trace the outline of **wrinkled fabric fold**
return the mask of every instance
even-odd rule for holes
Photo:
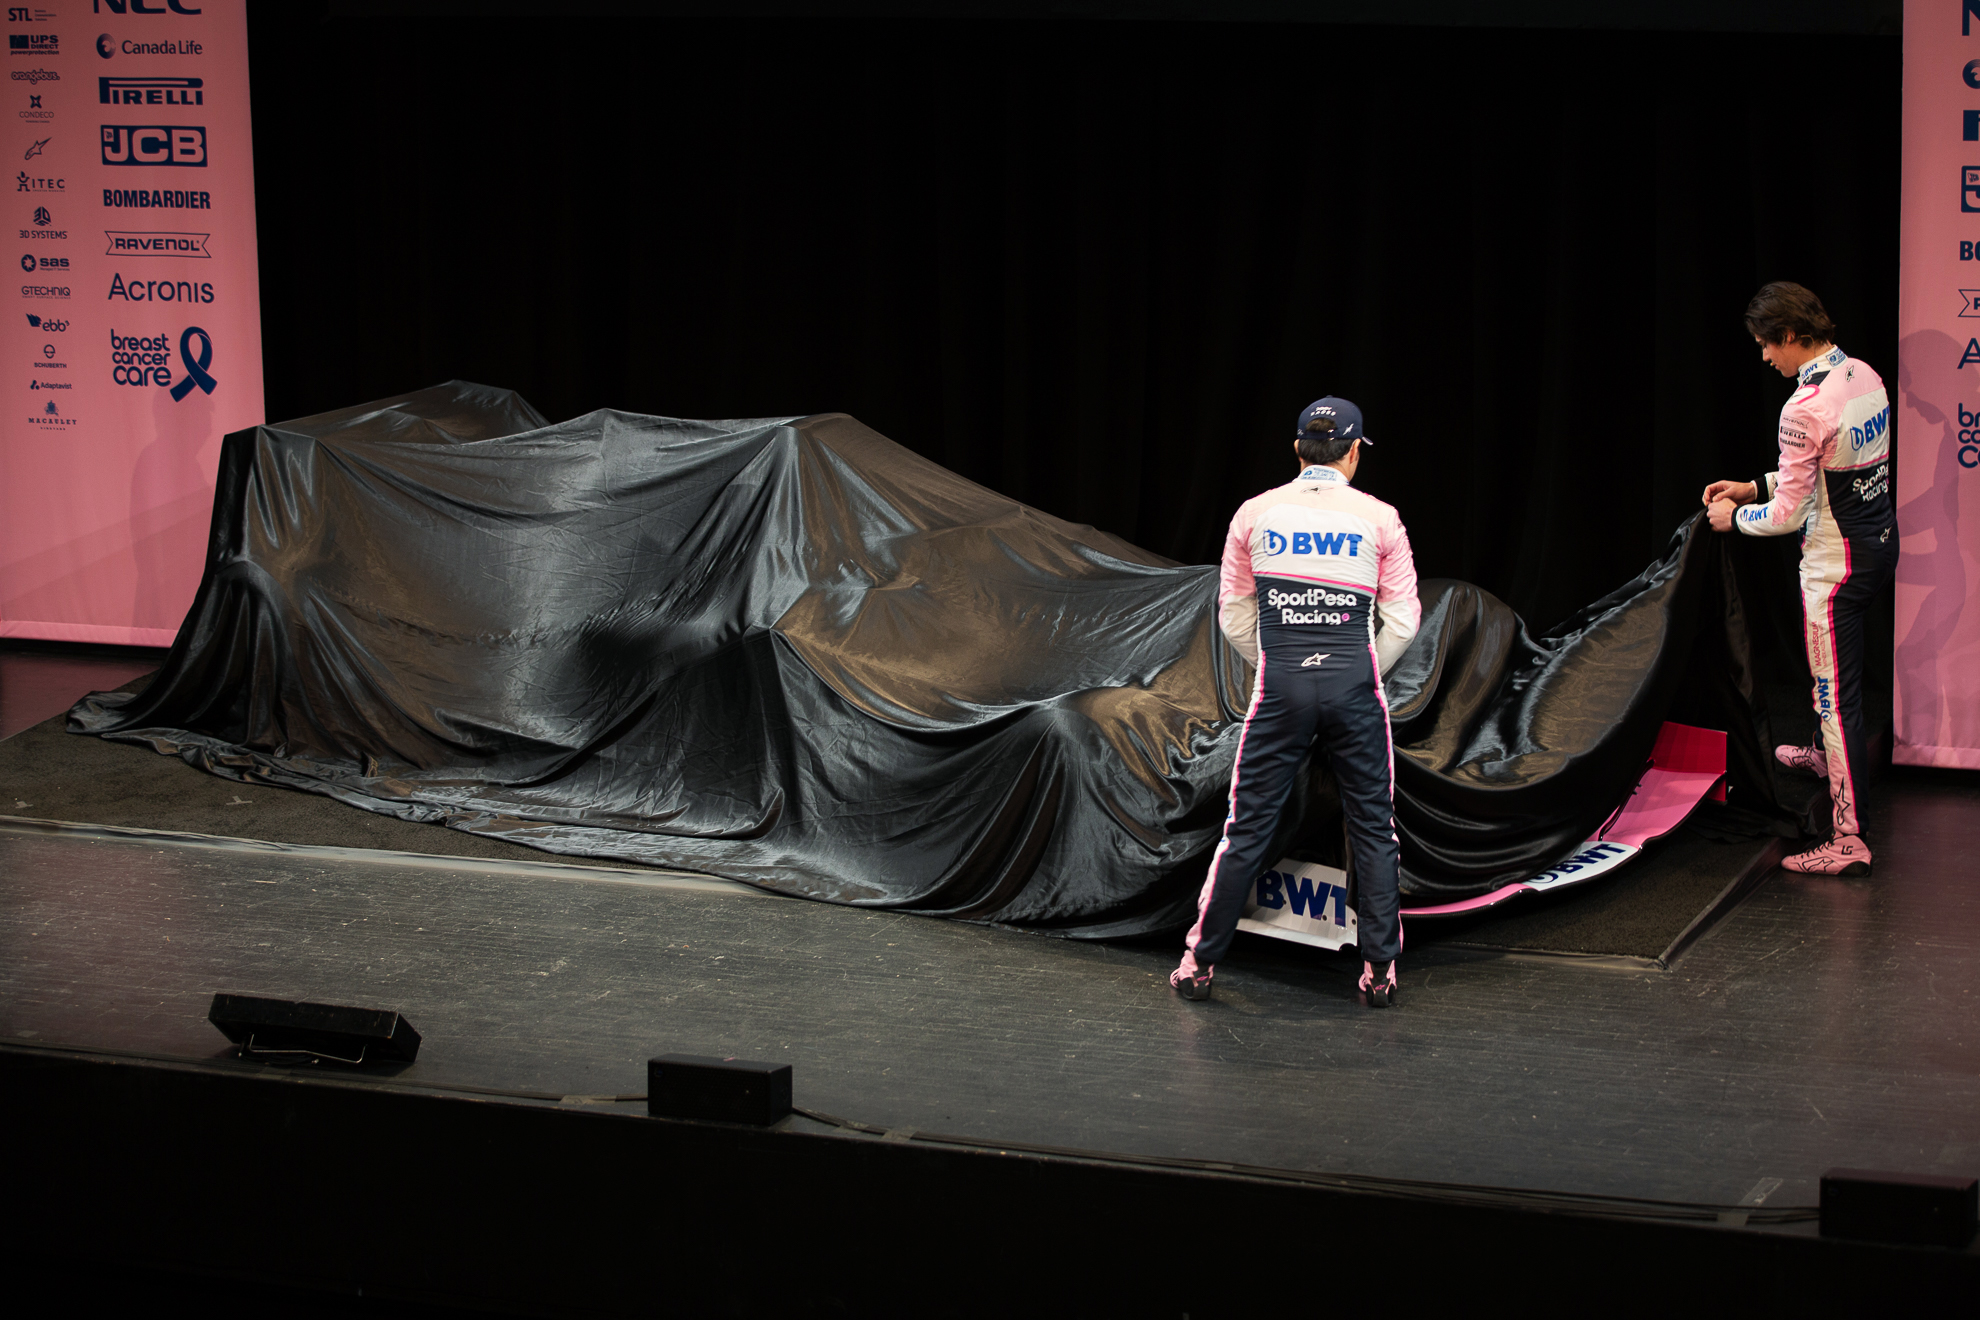
[[[549,850],[702,871],[797,895],[1092,938],[1183,927],[1223,820],[1250,670],[1215,626],[1215,568],[1174,564],[1107,534],[1029,509],[943,470],[843,415],[705,422],[600,411],[552,425],[511,392],[456,382],[393,399],[226,437],[204,580],[164,667],[141,694],[96,693],[71,711],[71,731],[149,745],[217,775],[315,792],[366,809]],[[1425,626],[1390,676],[1406,894],[1463,897],[1547,868],[1573,850],[1635,783],[1701,618],[1722,615],[1711,539],[1689,527],[1646,574],[1537,641],[1505,605],[1468,583],[1424,583]],[[1322,757],[1302,778],[1280,842],[1325,851],[1339,823]]]

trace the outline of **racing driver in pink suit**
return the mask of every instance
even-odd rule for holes
[[[1866,607],[1893,579],[1899,546],[1891,494],[1888,396],[1879,374],[1832,343],[1835,327],[1816,295],[1795,283],[1773,282],[1762,288],[1746,309],[1745,324],[1762,348],[1763,360],[1797,383],[1778,421],[1779,469],[1754,482],[1715,480],[1702,493],[1712,527],[1757,536],[1800,534],[1804,633],[1820,733],[1813,747],[1779,747],[1775,755],[1784,765],[1827,777],[1832,801],[1832,834],[1824,843],[1783,860],[1783,867],[1797,872],[1844,876],[1868,875],[1873,860],[1861,834],[1859,789],[1867,769],[1863,681]]]
[[[1400,950],[1399,847],[1393,820],[1393,748],[1381,675],[1402,654],[1422,617],[1410,544],[1396,509],[1351,487],[1366,437],[1358,408],[1331,395],[1310,404],[1300,418],[1293,447],[1302,467],[1296,479],[1243,503],[1230,525],[1220,576],[1220,624],[1231,644],[1256,665],[1253,694],[1238,745],[1225,828],[1200,894],[1198,916],[1170,985],[1187,1000],[1210,999],[1214,968],[1231,945],[1248,894],[1274,858],[1266,855],[1281,811],[1316,735],[1335,772],[1357,874],[1357,917],[1364,968],[1359,984],[1370,1007],[1387,1007],[1396,990],[1395,960]]]

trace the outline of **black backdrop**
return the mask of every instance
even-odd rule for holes
[[[845,411],[968,478],[1184,561],[1211,561],[1236,503],[1288,475],[1291,419],[1322,392],[1357,399],[1378,442],[1361,484],[1403,510],[1423,573],[1473,580],[1544,625],[1628,578],[1660,550],[1706,480],[1766,468],[1785,383],[1762,366],[1738,314],[1761,281],[1794,278],[1823,294],[1849,348],[1895,378],[1899,44],[1896,38],[1162,23],[337,18],[265,2],[250,9],[268,415],[295,416],[459,377],[515,388],[553,419],[603,406],[697,418]]]

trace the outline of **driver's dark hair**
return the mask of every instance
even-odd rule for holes
[[[1309,421],[1296,443],[1296,453],[1305,464],[1332,464],[1344,458],[1354,443],[1354,439],[1344,439],[1334,436],[1335,421],[1332,417],[1320,416]]]
[[[1744,316],[1745,326],[1752,335],[1768,344],[1777,345],[1791,341],[1803,347],[1834,340],[1836,328],[1818,297],[1805,287],[1786,281],[1774,281],[1763,286],[1750,302]]]

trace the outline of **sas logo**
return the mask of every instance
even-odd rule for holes
[[[1315,920],[1326,920],[1328,907],[1332,906],[1334,924],[1345,927],[1347,923],[1347,891],[1344,886],[1330,884],[1327,880],[1293,873],[1271,870],[1264,873],[1257,882],[1255,894],[1256,904],[1261,909],[1281,910],[1290,909],[1292,914]]]
[[[1278,531],[1267,529],[1264,541],[1266,553],[1274,556],[1289,553],[1296,555],[1340,555],[1344,553],[1350,557],[1358,557],[1358,547],[1363,538],[1363,534],[1294,532],[1288,549],[1288,539]]]
[[[206,129],[202,126],[148,126],[104,125],[101,129],[101,160],[104,165],[205,167],[207,163]]]
[[[203,78],[143,77],[99,77],[99,103],[106,105],[151,105],[196,106],[203,105]]]
[[[33,273],[37,271],[66,270],[70,267],[67,257],[43,257],[37,258],[31,254],[24,254],[19,261],[24,272]]]

